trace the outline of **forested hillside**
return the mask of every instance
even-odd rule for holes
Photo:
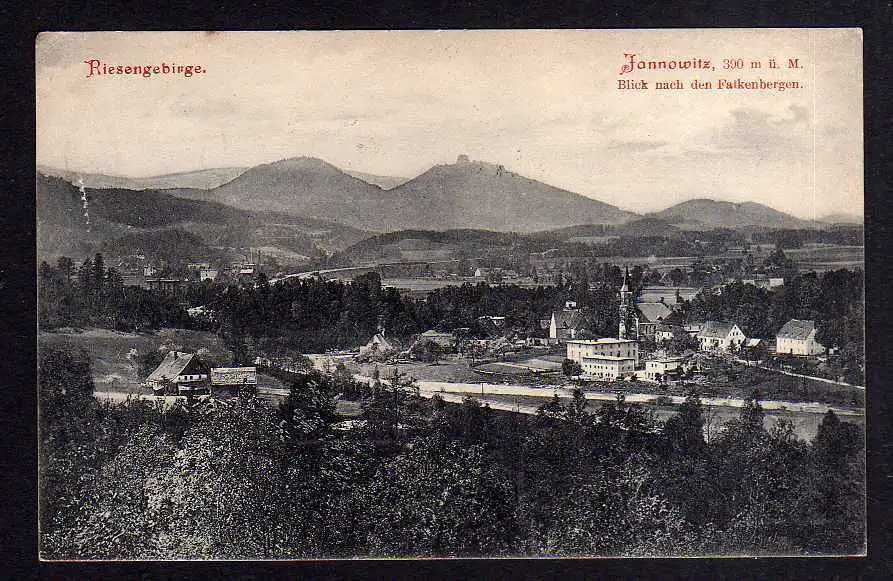
[[[337,373],[333,378],[311,373],[291,376],[291,395],[271,410],[248,392],[228,401],[188,401],[166,410],[135,399],[121,404],[101,403],[91,397],[90,365],[84,354],[44,349],[40,358],[41,462],[41,557],[49,559],[201,559],[438,556],[618,556],[857,553],[864,550],[863,439],[859,428],[827,413],[812,444],[797,440],[785,421],[765,432],[759,403],[751,399],[725,431],[704,441],[705,411],[693,396],[664,425],[643,409],[619,400],[592,409],[578,392],[570,404],[545,404],[536,416],[497,412],[466,398],[462,406],[418,398],[410,383],[395,377],[399,389],[376,383],[366,388]],[[345,424],[333,413],[338,393],[363,400],[363,416]]]

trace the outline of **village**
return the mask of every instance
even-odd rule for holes
[[[523,335],[509,327],[503,314],[480,316],[477,334],[467,327],[448,330],[432,328],[406,338],[391,336],[383,326],[359,348],[316,353],[271,354],[258,352],[247,365],[213,367],[196,354],[171,350],[143,382],[144,394],[166,398],[231,397],[246,389],[277,399],[288,393],[274,375],[300,373],[310,368],[331,374],[337,370],[359,382],[388,381],[390,377],[408,376],[420,395],[444,397],[457,403],[469,396],[497,409],[533,414],[551,397],[569,398],[572,387],[582,388],[588,399],[608,401],[619,394],[652,407],[663,416],[689,394],[698,393],[707,404],[729,411],[741,406],[753,387],[762,388],[769,412],[801,415],[816,420],[830,408],[845,416],[860,417],[863,389],[827,372],[829,358],[835,354],[817,341],[815,321],[790,319],[777,331],[774,341],[747,336],[737,320],[676,323],[681,306],[691,300],[703,289],[650,285],[634,291],[630,289],[630,274],[627,266],[618,295],[617,330],[613,336],[596,336],[589,327],[588,308],[571,301],[538,322],[539,332]],[[766,289],[782,287],[784,279],[765,277],[740,282]],[[239,263],[229,272],[250,282],[252,263]],[[159,287],[149,278],[152,292],[177,293],[174,287]],[[193,317],[208,317],[210,313],[200,306],[188,309]],[[205,275],[212,267],[205,263],[186,267]],[[739,376],[750,373],[750,382],[729,380],[728,375]],[[808,436],[817,424],[810,420],[801,431]],[[345,400],[339,405],[341,410],[359,410]],[[793,388],[794,384],[819,386],[819,390]]]

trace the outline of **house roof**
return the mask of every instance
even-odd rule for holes
[[[369,341],[366,346],[371,348],[373,345],[377,345],[381,349],[393,349],[394,347],[381,333],[377,333]]]
[[[451,338],[453,337],[452,333],[438,331],[434,329],[430,329],[420,334],[423,337],[436,337]]]
[[[571,329],[578,328],[582,323],[582,318],[580,310],[562,310],[560,311],[554,311],[553,316],[555,320],[556,328],[561,329]]]
[[[637,307],[642,316],[646,319],[646,322],[656,323],[664,319],[671,314],[671,310],[665,304],[657,302],[644,302],[638,304]]]
[[[212,385],[231,385],[256,384],[257,380],[256,367],[228,367],[224,368],[211,368],[211,381]]]
[[[792,319],[785,324],[777,334],[777,338],[782,339],[807,340],[809,336],[814,330],[815,326],[814,321],[810,320],[804,320]]]
[[[182,373],[193,360],[195,356],[192,354],[174,351],[170,351],[155,370],[147,377],[147,382],[161,382],[165,380],[173,380]]]
[[[736,325],[733,323],[721,322],[715,321],[707,321],[701,330],[698,334],[699,337],[718,338],[727,338],[732,329]]]

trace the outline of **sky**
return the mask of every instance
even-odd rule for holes
[[[436,164],[453,163],[459,154],[501,165],[519,174],[637,212],[655,211],[691,198],[760,202],[809,220],[833,213],[863,213],[862,36],[858,29],[701,30],[232,32],[44,33],[37,39],[37,163],[68,171],[139,177],[218,167],[247,167],[297,156],[319,157],[345,170],[410,178]],[[798,81],[802,88],[782,91],[710,89],[654,90],[654,81],[713,81],[720,79]],[[194,64],[207,70],[192,76],[88,75],[91,58],[110,65]],[[716,70],[639,70],[619,75],[629,53],[639,61],[709,59]],[[648,90],[618,90],[618,79],[645,80]],[[722,70],[723,60],[741,58],[743,70]],[[797,58],[802,68],[787,68],[789,58]],[[768,58],[775,58],[780,68],[768,70]],[[761,69],[748,67],[756,59]]]

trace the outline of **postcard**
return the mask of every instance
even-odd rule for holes
[[[862,30],[838,29],[530,30],[211,32],[44,32],[36,38],[39,459],[39,546],[43,561],[439,558],[782,556],[865,555],[866,547]]]

